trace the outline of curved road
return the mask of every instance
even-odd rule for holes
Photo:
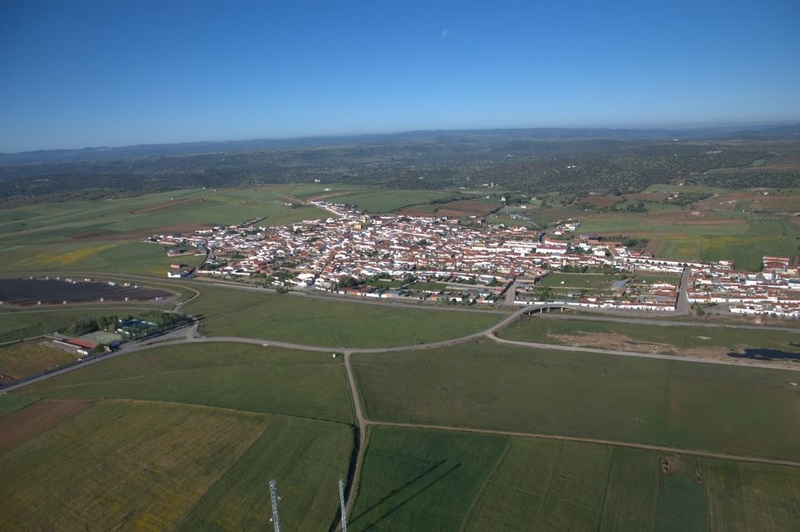
[[[562,307],[523,307],[508,315],[493,326],[479,332],[462,337],[425,344],[382,348],[352,348],[309,345],[253,338],[233,337],[197,337],[198,321],[193,322],[190,326],[175,330],[156,338],[133,344],[125,344],[119,351],[34,379],[4,388],[0,393],[5,393],[14,389],[114,357],[156,347],[193,343],[220,342],[232,342],[317,352],[343,352],[345,369],[359,431],[359,439],[352,483],[348,490],[346,506],[348,515],[352,510],[358,490],[366,448],[367,426],[375,425],[412,427],[433,429],[567,440],[655,450],[666,452],[677,452],[746,461],[796,466],[800,463],[741,456],[726,455],[704,451],[690,450],[613,441],[550,435],[441,426],[370,421],[362,410],[362,404],[351,363],[351,355],[355,353],[362,354],[411,351],[449,346],[472,342],[485,338],[501,344],[542,349],[658,359],[697,363],[704,363],[800,371],[800,368],[777,368],[767,363],[751,363],[743,364],[732,361],[706,359],[697,357],[681,357],[624,351],[505,340],[497,337],[496,333],[524,315]],[[662,320],[651,320],[612,318],[612,321],[624,321],[632,324],[644,322],[650,324],[656,323],[667,326],[702,325]],[[190,289],[195,292],[191,299],[201,296],[196,290]],[[719,325],[701,324],[706,327]],[[586,319],[581,316],[572,319]],[[175,306],[177,310],[182,303]]]

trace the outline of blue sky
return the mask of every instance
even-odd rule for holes
[[[453,2],[311,0],[242,2],[0,0],[0,152],[42,149],[403,131],[421,129],[590,126],[633,127],[800,121],[800,3],[796,0],[661,1],[471,1]]]

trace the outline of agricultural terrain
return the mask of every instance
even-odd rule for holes
[[[566,218],[582,220],[578,232],[615,240],[632,239],[657,256],[698,260],[728,259],[757,271],[763,254],[796,256],[800,230],[795,214],[800,198],[796,188],[735,190],[724,185],[744,173],[773,171],[790,157],[743,150],[718,171],[632,190],[526,191],[459,176],[433,175],[430,166],[413,172],[417,185],[440,178],[454,181],[452,188],[416,188],[403,181],[388,189],[361,182],[280,183],[238,188],[195,187],[143,195],[22,204],[0,210],[1,271],[4,277],[73,275],[131,281],[177,294],[165,301],[93,302],[0,309],[0,342],[0,373],[17,379],[68,361],[68,355],[42,346],[38,337],[92,317],[154,311],[183,311],[199,319],[198,330],[188,328],[158,342],[0,395],[1,529],[114,529],[250,530],[271,528],[268,480],[277,480],[284,530],[332,530],[338,518],[337,480],[345,479],[351,530],[517,530],[535,527],[542,530],[794,530],[800,518],[800,442],[797,332],[683,324],[676,326],[540,316],[522,317],[492,337],[458,340],[485,331],[514,310],[388,303],[384,304],[276,292],[240,282],[165,279],[172,260],[162,245],[145,241],[148,236],[249,222],[272,226],[332,215],[309,204],[314,199],[349,203],[374,214],[458,216],[467,224],[512,223],[553,231]],[[541,285],[552,291],[611,292],[623,275],[586,273],[552,274]],[[542,181],[564,180],[569,172],[552,161],[530,160],[506,167],[509,184],[535,170]],[[637,274],[637,282],[677,281],[677,277]],[[197,267],[206,257],[190,253],[179,260]],[[578,351],[579,347],[604,348],[633,356]],[[717,363],[687,362],[680,357],[704,358]],[[502,341],[542,344],[536,346],[506,345]],[[775,368],[748,367],[754,360]]]

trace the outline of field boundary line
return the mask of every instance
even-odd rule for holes
[[[472,515],[475,510],[475,506],[479,500],[484,491],[490,483],[492,478],[504,460],[509,450],[511,443],[511,439],[507,438],[503,451],[500,456],[493,465],[491,470],[474,497],[465,514],[460,524],[459,529],[461,531],[465,530],[468,523]]]
[[[649,450],[658,452],[684,454],[709,458],[795,467],[800,467],[800,462],[786,460],[718,453],[707,451],[680,448],[650,444],[599,439],[571,436],[547,434],[518,432],[493,429],[486,429],[424,424],[366,420],[367,425],[413,428],[496,435],[516,437],[535,438],[584,443]]]

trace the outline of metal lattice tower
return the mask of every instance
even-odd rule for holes
[[[341,528],[342,532],[347,532],[347,521],[345,499],[344,492],[344,481],[340,478],[338,482],[339,490],[340,507],[341,515]]]
[[[279,498],[277,494],[276,480],[270,480],[269,484],[271,500],[272,512],[272,520],[274,527],[274,532],[280,532],[280,521],[279,517],[278,504]]]

